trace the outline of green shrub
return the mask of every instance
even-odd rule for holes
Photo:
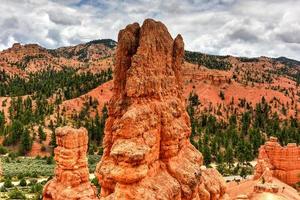
[[[32,185],[30,189],[31,194],[32,193],[35,193],[42,192],[43,188],[42,184],[38,183],[36,183]]]
[[[103,155],[103,147],[100,147],[98,151],[98,155]]]
[[[41,142],[46,140],[46,134],[41,126],[39,126],[38,131],[39,138],[41,143],[43,143]],[[44,147],[46,150],[45,146]],[[43,149],[43,146],[42,147]]]
[[[7,190],[3,185],[0,189],[0,192],[7,192]]]
[[[94,148],[91,144],[88,151],[89,156],[90,155],[94,155]]]
[[[20,180],[20,184],[19,185],[23,187],[27,185],[27,183],[25,179],[24,178]]]
[[[34,171],[32,172],[30,177],[37,178],[38,178],[38,175],[36,171]]]
[[[6,188],[10,188],[14,186],[13,185],[11,181],[11,179],[7,179],[9,178],[5,179],[4,184],[5,189]]]
[[[1,145],[0,146],[0,154],[3,155],[7,153],[8,152],[7,148]]]
[[[4,161],[7,163],[10,163],[11,161],[12,160],[8,157],[5,157]]]
[[[53,156],[49,156],[48,158],[47,156],[46,162],[48,165],[53,164],[54,164],[54,161]]]
[[[96,177],[92,179],[91,183],[95,185],[97,187],[99,187],[100,186],[97,178]]]
[[[12,160],[16,159],[18,155],[16,155],[18,154],[14,152],[10,152],[8,156],[10,156],[8,157],[12,159]]]
[[[23,173],[21,173],[17,175],[18,180],[21,180],[25,177]]]
[[[89,165],[92,165],[96,163],[97,162],[91,155],[90,157],[89,155],[88,160]]]
[[[26,199],[26,198],[22,191],[21,191],[16,188],[14,190],[10,191],[8,195],[10,199],[22,199],[20,200],[25,199]]]
[[[89,155],[88,158],[88,163],[89,171],[90,173],[94,173],[97,163],[100,161],[101,156],[97,155]]]
[[[97,177],[93,178],[91,182],[93,183],[91,184],[94,184],[96,186],[97,190],[97,196],[99,194],[100,190],[100,185],[97,178],[95,178]]]
[[[10,179],[10,181],[12,177],[10,176],[12,175],[6,175],[5,174],[4,179]]]

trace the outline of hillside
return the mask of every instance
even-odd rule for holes
[[[65,68],[70,68],[75,69],[81,72],[92,72],[96,73],[100,70],[108,68],[112,65],[112,60],[111,60],[116,44],[113,40],[97,40],[84,44],[80,44],[75,46],[58,48],[59,49],[46,49],[36,44],[27,44],[23,45],[16,43],[10,48],[0,52],[0,71],[8,76],[13,76],[15,75],[22,78],[26,78],[31,74],[36,74],[48,69],[59,71]]]
[[[34,44],[23,45],[15,44],[10,48],[0,52],[0,111],[0,133],[5,146],[29,155],[48,155],[55,144],[53,131],[56,127],[68,124],[76,127],[84,126],[89,130],[91,151],[98,151],[94,146],[101,143],[106,115],[105,103],[109,100],[112,94],[112,73],[116,43],[112,40],[96,40],[83,44],[55,49],[47,49]],[[299,83],[300,65],[298,61],[282,58],[269,58],[265,57],[253,58],[244,58],[229,56],[215,56],[194,52],[186,51],[184,67],[184,91],[186,98],[187,108],[191,117],[193,140],[194,145],[206,155],[206,163],[227,161],[233,158],[237,160],[240,156],[235,150],[235,146],[250,146],[244,152],[251,151],[250,161],[257,153],[257,149],[269,135],[277,135],[281,143],[294,142],[300,142],[299,133],[299,121],[300,97]],[[238,143],[240,137],[244,143]],[[228,155],[232,151],[232,156]]]

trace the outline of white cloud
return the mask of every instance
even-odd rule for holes
[[[179,33],[183,35],[187,49],[215,54],[230,54],[244,56],[258,56],[262,55],[275,57],[280,56],[286,56],[300,60],[300,1],[294,0],[194,0],[171,0],[165,1],[153,0],[40,0],[0,0],[0,9],[2,13],[0,17],[0,49],[10,47],[14,41],[18,41],[22,43],[38,43],[49,48],[75,44],[95,39],[104,38],[116,39],[118,31],[128,24],[136,21],[140,23],[146,18],[154,18],[165,23],[173,36]]]

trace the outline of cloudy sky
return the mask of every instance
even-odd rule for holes
[[[29,43],[37,43],[45,47],[50,48],[76,44],[102,38],[110,38],[116,40],[119,29],[123,28],[128,24],[136,21],[140,23],[146,18],[152,18],[164,22],[174,37],[178,32],[182,34],[186,45],[186,49],[213,54],[225,55],[229,54],[233,55],[253,57],[261,55],[275,57],[284,56],[300,60],[300,0],[35,0],[0,0],[0,49],[9,48],[14,42]]]

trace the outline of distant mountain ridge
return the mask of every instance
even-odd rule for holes
[[[292,59],[285,57],[277,57],[279,58],[274,58],[274,60],[281,62],[284,64],[291,66],[300,66],[300,61]]]
[[[108,39],[101,39],[88,42],[83,44],[79,44],[74,46],[62,47],[55,49],[47,49],[36,44],[27,44],[23,45],[19,43],[15,43],[12,47],[2,51],[0,51],[0,71],[7,74],[9,76],[18,76],[22,78],[27,77],[31,72],[32,74],[51,69],[56,70],[61,70],[64,68],[71,68],[77,71],[89,71],[94,73],[112,66],[112,59],[116,45],[115,41]]]
[[[58,57],[58,56],[62,56],[69,59],[69,58],[73,58],[78,59],[81,61],[87,61],[92,58],[94,58],[95,54],[97,55],[101,54],[100,58],[106,57],[111,55],[111,50],[112,50],[116,47],[117,43],[116,41],[109,39],[100,39],[98,40],[94,40],[86,43],[80,44],[74,46],[62,47],[56,49],[50,50],[48,51],[51,53],[55,56]]]
[[[28,44],[22,45],[19,43],[15,43],[12,47],[2,51],[0,51],[0,61],[4,59],[1,55],[5,52],[17,53],[19,49],[19,53],[23,48],[25,54],[19,58],[14,62],[20,65],[26,65],[31,59],[40,58],[48,58],[52,55],[53,57],[57,58],[62,57],[68,59],[74,59],[83,62],[87,62],[93,59],[97,59],[112,56],[117,45],[117,42],[111,39],[99,39],[76,45],[70,46],[61,47],[54,49],[48,49],[38,45],[39,44]],[[225,61],[229,58],[235,56],[225,55],[225,56],[206,54],[201,52],[191,51],[185,50],[185,60],[192,63],[199,64],[204,64],[207,68],[214,69],[219,69],[224,70],[232,68],[230,62]],[[280,57],[274,58],[262,56],[263,57],[234,57],[243,62],[257,62],[261,59],[269,59],[270,61],[282,63],[284,65],[288,67],[300,67],[300,61],[292,59],[285,57]],[[49,53],[50,55],[46,55]]]

